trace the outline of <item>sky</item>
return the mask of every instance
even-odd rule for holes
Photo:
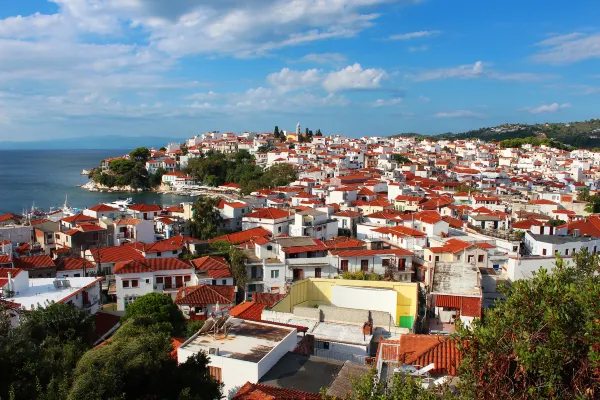
[[[596,0],[503,0],[218,0],[5,0],[0,2],[0,141],[28,141],[109,135],[186,137],[209,131],[272,131],[274,127],[294,131],[296,124],[328,134],[381,136],[404,132],[434,133],[457,132],[505,123],[564,122],[598,118],[600,94],[600,3]]]

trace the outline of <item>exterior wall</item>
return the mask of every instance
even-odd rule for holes
[[[367,310],[372,310],[388,312],[392,317],[395,322],[396,318],[396,307],[398,294],[395,290],[381,289],[376,290],[369,288],[341,286],[335,286],[331,288],[332,298],[331,302],[333,306],[351,308],[356,307],[357,303],[356,299],[361,299],[360,303],[360,307]]]
[[[96,282],[96,283],[84,290],[89,301],[85,304],[83,303],[84,297],[83,292],[77,293],[66,299],[61,302],[71,304],[76,307],[83,309],[89,309],[90,314],[94,314],[99,311],[101,304],[101,286],[100,282]]]
[[[506,276],[512,281],[523,279],[529,279],[533,277],[533,273],[539,271],[540,268],[543,268],[550,272],[555,265],[557,259],[553,256],[548,257],[530,257],[522,258],[510,257],[505,268]],[[567,265],[572,263],[572,257],[562,257],[567,264]]]
[[[396,319],[395,323],[399,326],[405,327],[411,329],[418,311],[418,283],[391,282],[381,281],[366,281],[335,279],[324,279],[312,278],[296,282],[291,285],[287,296],[271,308],[271,311],[291,313],[294,306],[303,306],[312,307],[316,305],[331,305],[332,294],[332,287],[339,285],[354,287],[386,288],[394,290],[398,293],[396,307]],[[356,306],[361,307],[358,301]]]
[[[256,218],[248,218],[244,217],[242,221],[242,230],[247,230],[258,227],[261,227],[273,233],[274,235],[287,234],[289,233],[289,228],[290,222],[287,220],[264,220],[260,221]]]
[[[4,226],[0,228],[0,237],[4,240],[10,240],[14,247],[20,243],[28,242],[31,240],[33,233],[33,226]]]
[[[572,242],[558,244],[548,243],[536,240],[528,233],[526,233],[523,243],[529,254],[536,256],[554,256],[557,251],[560,256],[570,256],[575,252],[579,252],[582,248],[586,248],[592,253],[600,251],[600,239],[592,239],[584,241],[579,240],[575,240]]]

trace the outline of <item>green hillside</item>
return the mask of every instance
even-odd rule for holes
[[[448,139],[452,140],[476,138],[489,141],[500,141],[510,139],[526,138],[530,137],[547,138],[552,139],[577,148],[600,148],[600,119],[592,119],[587,121],[566,123],[554,123],[530,125],[524,124],[506,124],[494,127],[487,127],[460,133],[445,133],[437,135],[417,135],[424,138],[430,138],[438,140],[443,139]],[[399,134],[393,136],[404,136],[407,134]],[[414,132],[407,135],[410,136],[415,136]]]

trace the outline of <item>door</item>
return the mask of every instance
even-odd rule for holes
[[[315,278],[321,278],[321,268],[315,268]]]
[[[294,269],[293,272],[293,279],[296,280],[302,280],[303,278],[303,270],[301,269]]]
[[[406,259],[404,258],[400,258],[398,264],[398,271],[404,271],[406,266]]]
[[[341,269],[343,272],[347,272],[348,270],[348,265],[349,261],[347,260],[342,260],[341,263]]]
[[[183,276],[177,276],[175,277],[176,283],[176,288],[179,288],[183,286]]]
[[[368,260],[361,260],[361,271],[366,272],[368,271]]]

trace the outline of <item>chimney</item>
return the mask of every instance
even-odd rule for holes
[[[9,271],[8,274],[8,283],[7,281],[8,289],[9,294],[12,290],[12,272]]]
[[[363,336],[372,335],[372,323],[370,322],[365,322],[363,326]]]

